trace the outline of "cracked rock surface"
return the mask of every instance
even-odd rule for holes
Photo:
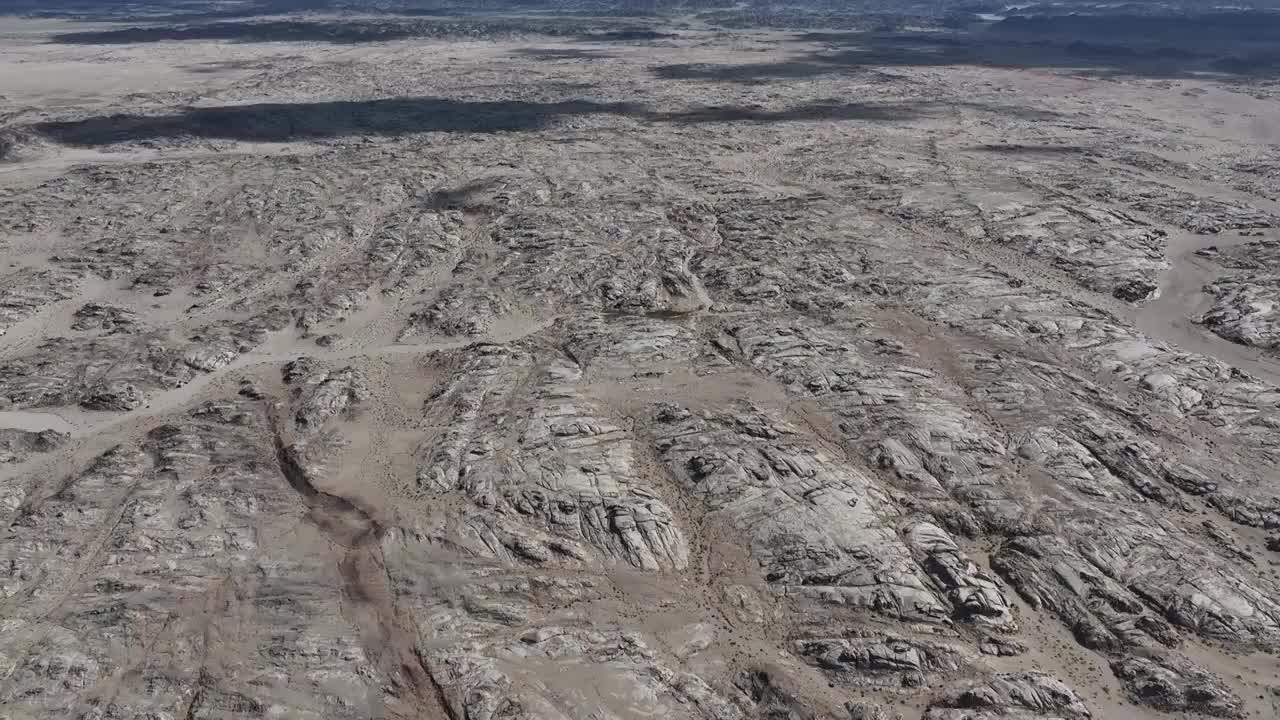
[[[330,718],[520,720],[1046,720],[1276,717],[1280,705],[1280,321],[1276,130],[1280,89],[1268,74],[1167,73],[1080,45],[991,41],[967,55],[972,36],[919,9],[939,34],[781,30],[727,11],[674,20],[586,15],[181,17],[0,20],[0,370],[0,718]]]

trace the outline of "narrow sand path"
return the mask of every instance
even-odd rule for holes
[[[0,468],[0,481],[32,473],[36,468],[64,461],[73,455],[77,447],[129,425],[168,414],[194,403],[212,386],[237,374],[268,366],[275,366],[305,357],[329,361],[402,355],[423,355],[435,352],[459,349],[478,343],[497,343],[514,342],[541,331],[555,321],[551,320],[531,325],[509,335],[412,344],[393,344],[374,348],[356,347],[329,349],[300,345],[297,337],[279,338],[265,350],[242,354],[226,366],[212,372],[202,374],[180,387],[153,395],[144,406],[129,412],[97,412],[69,406],[35,411],[0,411],[0,427],[18,427],[31,430],[54,429],[71,434],[73,443],[57,456],[34,455],[25,461]]]
[[[11,411],[0,411],[0,428],[26,430],[24,431],[39,432],[50,430],[65,433],[72,433],[75,429],[73,424],[58,414],[49,412]]]

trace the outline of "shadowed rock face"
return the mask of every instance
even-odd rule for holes
[[[260,4],[110,11],[123,26],[7,24],[0,74],[7,78],[0,208],[0,717],[161,718],[1004,720],[1274,716],[1280,639],[1280,586],[1272,567],[1280,540],[1280,370],[1274,357],[1280,158],[1273,150],[1280,96],[1263,75],[1196,75],[1210,54],[1171,54],[1167,72],[1144,65],[1157,46],[1119,55],[1047,26],[947,32],[724,32],[705,23],[751,18],[752,7],[705,12],[697,22],[576,16],[272,15]],[[804,9],[813,24],[849,9]],[[980,53],[971,31],[1001,39]],[[1038,57],[1020,34],[1047,38]]]
[[[1214,717],[1240,717],[1242,713],[1240,700],[1216,678],[1199,668],[1186,665],[1176,658],[1148,657],[1131,657],[1113,661],[1112,669],[1124,683],[1127,690],[1138,701],[1170,712],[1191,711]]]

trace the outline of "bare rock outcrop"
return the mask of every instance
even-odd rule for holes
[[[135,20],[135,9],[102,9],[91,28],[9,17],[0,44],[0,76],[12,78],[0,124],[0,717],[562,720],[1047,720],[1275,716],[1271,671],[1279,654],[1280,372],[1275,365],[1279,159],[1266,142],[1280,99],[1265,72],[1238,73],[1205,47],[1182,53],[1077,36],[1077,26],[1177,26],[1161,7],[1131,17],[1108,7],[1050,21],[1034,42],[1004,34],[1041,20],[982,21],[934,8],[816,8],[691,8],[688,22],[601,6],[591,16],[480,10],[463,17],[312,13]],[[1271,43],[1265,13],[1239,11],[1231,41],[1233,54]],[[68,69],[93,66],[94,78],[67,80]],[[866,32],[870,14],[899,30]]]
[[[1165,655],[1126,656],[1112,661],[1112,668],[1116,676],[1120,679],[1135,702],[1168,712],[1191,711],[1214,717],[1231,718],[1242,716],[1240,699],[1218,679],[1188,661]]]

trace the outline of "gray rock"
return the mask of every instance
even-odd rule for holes
[[[307,375],[302,381],[303,385],[300,405],[295,415],[297,425],[303,432],[314,432],[323,426],[329,419],[351,411],[366,398],[367,392],[366,380],[363,373],[356,369],[349,367],[334,371],[321,371]]]
[[[1215,717],[1231,718],[1243,716],[1241,701],[1223,682],[1190,662],[1167,654],[1126,655],[1111,661],[1111,669],[1122,682],[1135,703],[1146,705],[1168,712],[1195,712]]]
[[[104,411],[130,411],[142,406],[145,401],[145,397],[142,391],[130,382],[116,381],[88,389],[80,403],[85,409]]]
[[[934,702],[925,713],[924,720],[959,720],[963,718],[1052,718],[1064,720],[1093,717],[1084,701],[1072,688],[1053,676],[1038,672],[1003,673],[982,684],[978,684]]]
[[[735,686],[745,694],[752,705],[756,717],[768,718],[772,720],[812,720],[816,717],[815,713],[804,706],[801,701],[786,690],[777,686],[776,681],[766,670],[751,670],[739,674],[734,681]]]
[[[53,430],[32,431],[10,428],[0,428],[0,463],[15,462],[21,462],[34,453],[47,453],[65,444],[70,438],[69,434]]]
[[[1231,341],[1246,345],[1274,350],[1280,347],[1280,301],[1276,298],[1280,290],[1280,275],[1239,275],[1218,279],[1206,286],[1206,290],[1214,300],[1210,309],[1196,318],[1196,322],[1206,326],[1215,333]]]
[[[137,314],[131,310],[117,306],[94,303],[88,303],[76,310],[71,328],[80,332],[100,331],[106,334],[111,334],[125,332],[132,332],[136,329],[138,322]]]
[[[846,684],[897,687],[918,687],[939,682],[944,677],[969,667],[970,659],[962,648],[944,644],[889,636],[871,637],[856,639],[824,639],[797,641],[796,654]]]

